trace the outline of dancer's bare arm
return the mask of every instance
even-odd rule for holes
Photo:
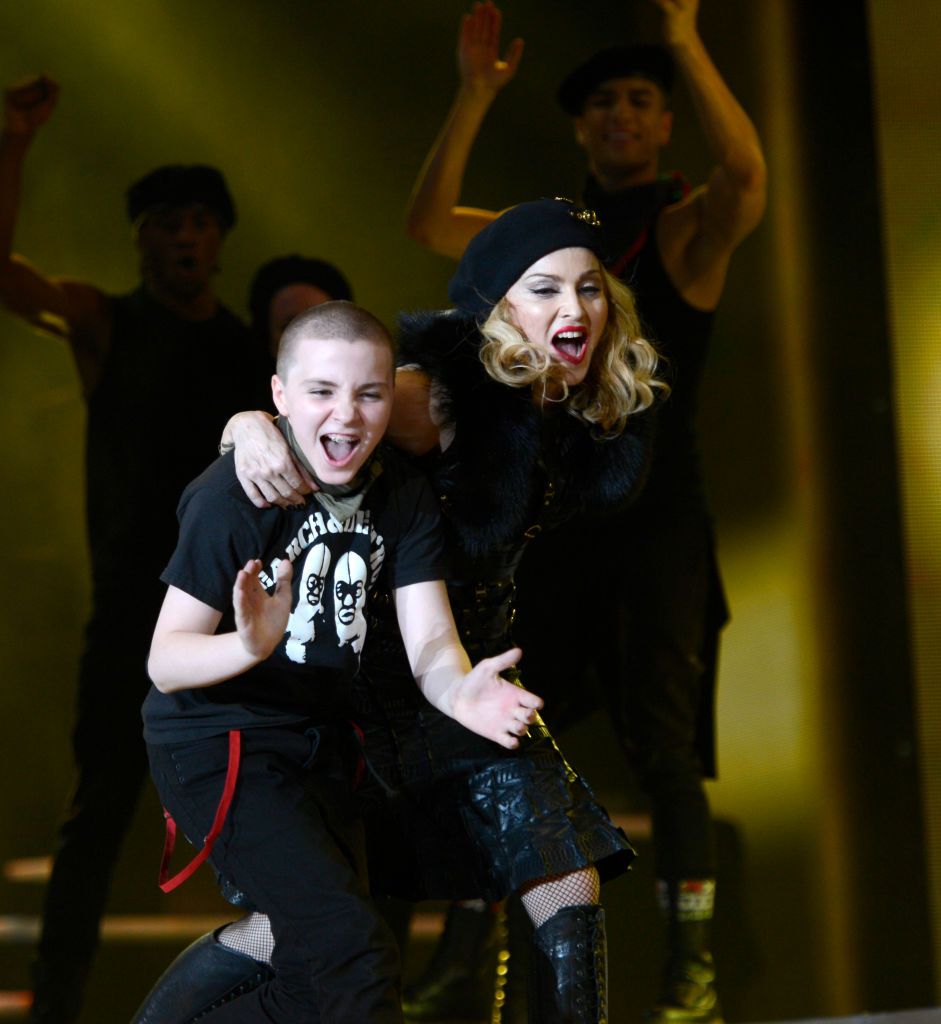
[[[727,86],[703,44],[697,28],[698,0],[651,0],[663,11],[663,42],[670,49],[693,100],[703,130],[716,164],[707,183],[681,202],[665,210],[659,220],[657,238],[665,268],[685,300],[702,309],[714,309],[720,299],[732,252],[760,221],[766,205],[766,167],[760,140],[754,125]]]
[[[87,394],[92,389],[110,339],[110,307],[107,299],[100,290],[84,282],[47,276],[13,251],[13,241],[20,204],[23,165],[36,134],[53,113],[58,96],[59,86],[48,76],[40,76],[9,86],[4,93],[4,119],[0,143],[0,303],[9,311],[43,332],[66,339],[70,345]]]
[[[460,205],[460,197],[464,174],[472,148],[487,112],[498,94],[514,77],[522,55],[524,41],[515,38],[508,46],[504,57],[500,58],[501,11],[489,0],[473,5],[471,11],[463,16],[459,34],[457,55],[460,83],[458,91],[440,134],[434,143],[418,176],[407,208],[406,229],[409,236],[436,252],[459,260],[471,238],[497,216],[497,212]]]

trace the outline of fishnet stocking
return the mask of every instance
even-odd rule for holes
[[[600,881],[597,870],[592,866],[569,873],[540,879],[520,891],[520,895],[523,905],[530,917],[535,928],[539,927],[561,909],[566,907],[598,904],[600,897]]]
[[[600,880],[596,869],[592,867],[561,875],[541,879],[521,891],[521,900],[535,927],[539,927],[559,910],[565,907],[598,904],[600,897]],[[217,937],[221,944],[260,962],[270,964],[274,941],[267,916],[255,911],[237,921],[223,927]]]
[[[258,912],[253,912],[239,920],[223,927],[217,934],[218,941],[223,945],[263,963],[270,964],[274,943],[269,920],[267,916]]]

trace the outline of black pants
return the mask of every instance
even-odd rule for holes
[[[598,706],[609,714],[625,754],[651,801],[657,875],[668,880],[710,877],[715,874],[712,823],[702,778],[714,774],[713,695],[718,633],[727,616],[707,517],[696,512],[686,515],[681,511],[668,515],[630,513],[611,522],[583,523],[580,530],[554,532],[537,539],[518,573],[519,610],[514,637],[524,650],[528,686],[546,699],[546,721],[557,735]],[[593,668],[597,689],[591,698],[583,685],[588,665]],[[564,575],[558,571],[560,564],[570,568]]]
[[[305,730],[258,728],[244,730],[242,760],[235,795],[224,827],[210,858],[216,870],[245,893],[257,908],[269,916],[275,943],[272,965],[276,973],[272,982],[208,1015],[206,1021],[253,1021],[398,1024],[401,1020],[399,965],[394,940],[367,896],[361,830],[353,808],[338,736],[331,728]],[[162,800],[184,834],[200,846],[209,828],[221,794],[229,755],[226,735],[191,743],[149,746],[151,770]]]
[[[38,962],[35,967],[36,995],[33,1014],[37,1019],[63,1021],[76,1017],[86,976],[98,942],[99,924],[104,909],[115,864],[138,801],[147,772],[146,754],[141,735],[140,705],[149,685],[145,667],[153,622],[138,604],[133,621],[125,614],[98,612],[89,623],[80,669],[75,723],[72,738],[77,778],[67,815],[61,827],[50,880],[46,890]]]

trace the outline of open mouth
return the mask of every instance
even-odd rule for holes
[[[321,437],[321,445],[327,460],[331,466],[342,467],[349,463],[360,444],[360,439],[354,436],[337,434],[328,434]]]
[[[552,339],[553,348],[563,360],[572,365],[579,365],[585,358],[588,347],[588,332],[583,328],[574,328],[560,331],[555,334]]]

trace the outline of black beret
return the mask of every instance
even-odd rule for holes
[[[449,285],[448,294],[451,301],[462,312],[484,320],[497,303],[530,266],[551,252],[570,247],[588,248],[602,260],[603,252],[598,219],[592,211],[582,209],[567,199],[554,198],[527,202],[511,208],[489,224],[471,240]]]
[[[267,337],[269,308],[274,295],[283,288],[299,283],[308,284],[319,288],[333,300],[353,301],[352,290],[346,278],[338,268],[324,260],[292,254],[273,259],[262,265],[255,274],[250,289],[249,306],[253,329]]]
[[[670,53],[662,47],[651,45],[623,45],[604,49],[596,53],[570,73],[562,82],[557,92],[557,99],[562,108],[571,116],[579,116],[583,111],[585,102],[590,94],[602,83],[612,78],[641,77],[648,79],[669,94],[672,90],[675,74],[674,62]]]
[[[233,227],[237,219],[235,206],[222,173],[209,165],[166,165],[152,171],[130,186],[127,192],[127,215],[132,224],[137,222],[140,217],[157,208],[175,208],[198,204],[206,207],[218,217],[223,231],[228,231]]]

